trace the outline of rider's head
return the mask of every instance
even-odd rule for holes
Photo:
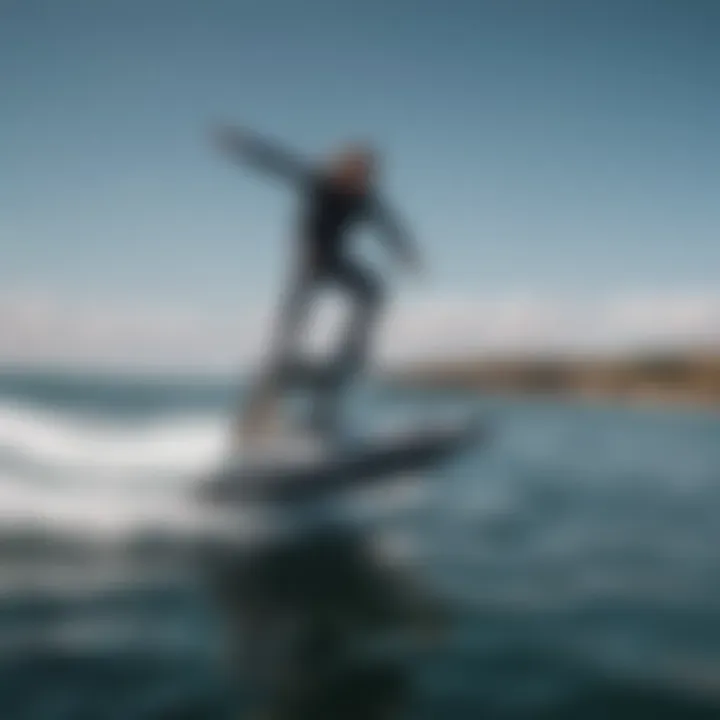
[[[377,170],[377,158],[375,153],[369,146],[361,144],[345,145],[330,158],[330,173],[336,181],[354,190],[365,190],[372,182]]]

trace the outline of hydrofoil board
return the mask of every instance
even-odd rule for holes
[[[390,478],[432,468],[481,441],[485,435],[484,427],[472,417],[455,422],[428,423],[375,434],[331,445],[299,448],[279,437],[274,445],[258,453],[242,453],[232,459],[209,479],[203,490],[204,497],[212,502],[264,501],[277,502],[290,502],[315,499],[349,487],[376,483]]]

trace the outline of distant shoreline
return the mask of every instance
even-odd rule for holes
[[[601,359],[538,358],[474,359],[458,361],[431,361],[415,363],[392,373],[389,380],[395,386],[462,391],[480,391],[492,394],[509,394],[527,396],[573,398],[590,401],[607,401],[637,404],[720,407],[720,352],[709,354],[652,354]]]

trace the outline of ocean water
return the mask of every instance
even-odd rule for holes
[[[273,709],[269,717],[320,718],[718,718],[720,708],[720,415],[705,411],[635,408],[365,388],[352,402],[360,426],[471,406],[486,414],[491,431],[486,443],[429,477],[402,479],[378,491],[344,495],[327,515],[343,520],[316,533],[281,533],[285,520],[256,507],[209,511],[194,494],[224,451],[228,418],[241,389],[223,380],[6,372],[0,376],[0,719],[11,720],[202,718],[253,717],[254,707]],[[217,531],[229,525],[237,532],[230,537]]]

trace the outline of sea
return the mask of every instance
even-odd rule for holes
[[[403,477],[374,488],[350,490],[319,508],[209,507],[200,491],[227,452],[229,423],[243,391],[243,382],[225,378],[9,369],[0,374],[0,719],[5,720],[127,720],[256,718],[563,719],[720,718],[720,414],[711,410],[400,389],[373,382],[355,391],[348,408],[359,431],[471,409],[483,418],[486,434],[478,445],[421,477]]]

